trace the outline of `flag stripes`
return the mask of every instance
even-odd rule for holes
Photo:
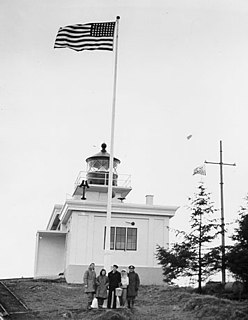
[[[105,23],[97,23],[79,24],[66,26],[60,28],[56,37],[54,48],[65,48],[67,47],[76,51],[89,50],[106,50],[113,51],[113,43],[115,26],[115,22],[107,22]]]

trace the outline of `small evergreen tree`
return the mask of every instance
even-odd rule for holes
[[[171,283],[179,276],[198,276],[198,289],[201,294],[202,282],[204,280],[216,271],[220,267],[218,263],[216,267],[216,252],[210,250],[209,247],[210,243],[215,239],[218,233],[217,231],[219,226],[213,216],[214,212],[216,211],[210,198],[210,194],[206,192],[203,182],[201,182],[198,187],[196,192],[193,198],[189,198],[190,204],[189,208],[191,215],[190,221],[191,225],[191,230],[189,234],[183,232],[183,239],[182,243],[174,243],[171,248],[167,249],[163,247],[158,246],[156,256],[162,266],[164,278],[164,282]]]
[[[235,233],[231,236],[232,240],[236,242],[234,246],[230,246],[226,255],[226,265],[229,270],[235,275],[237,279],[241,280],[244,284],[247,291],[248,289],[248,194],[245,199],[245,206],[241,206],[239,212],[238,226],[235,230]]]

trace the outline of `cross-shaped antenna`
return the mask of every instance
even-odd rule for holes
[[[85,193],[85,188],[89,188],[89,186],[87,180],[82,180],[81,184],[78,186],[83,188],[83,194],[81,198],[82,200],[86,200]]]
[[[222,257],[222,283],[224,283],[226,282],[225,275],[225,268],[226,270],[225,261],[225,231],[224,212],[224,204],[223,185],[223,165],[233,166],[237,166],[236,165],[235,163],[223,163],[222,156],[222,141],[220,141],[220,161],[218,162],[213,162],[205,161],[206,164],[216,164],[220,166],[220,185],[221,205],[221,231],[222,241],[221,245]]]

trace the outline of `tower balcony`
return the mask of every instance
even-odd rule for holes
[[[83,180],[87,180],[89,186],[92,185],[97,185],[108,186],[109,176],[109,172],[100,171],[94,172],[80,171],[78,176],[75,182],[75,189],[81,184]],[[131,175],[125,174],[119,174],[113,173],[113,186],[122,188],[126,188],[130,189],[131,187]]]

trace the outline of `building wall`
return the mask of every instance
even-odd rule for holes
[[[65,266],[65,240],[66,236],[65,234],[53,233],[45,232],[47,233],[37,233],[36,259],[35,270],[35,277],[57,277],[60,273],[64,272]]]
[[[147,265],[148,260],[147,257],[147,250],[148,238],[147,240],[148,225],[149,219],[145,218],[126,217],[125,215],[121,217],[117,217],[113,216],[111,220],[111,226],[116,227],[130,227],[131,225],[126,223],[129,221],[135,222],[135,228],[137,228],[137,251],[111,250],[112,262],[121,265],[137,264],[142,265]],[[106,223],[106,217],[97,215],[95,215],[93,223],[94,223],[92,244],[93,242],[92,259],[97,264],[102,264],[104,257],[104,230]]]
[[[67,227],[68,236],[67,245],[66,265],[71,264],[75,265],[76,264],[87,264],[88,258],[88,253],[90,244],[90,240],[88,237],[90,233],[89,226],[89,216],[82,212],[73,212],[70,220]]]
[[[157,245],[167,246],[168,240],[168,228],[166,228],[168,224],[169,218],[165,217],[154,217],[134,215],[125,215],[119,216],[112,214],[111,226],[122,227],[131,227],[130,222],[134,222],[137,229],[137,251],[111,250],[112,263],[126,268],[131,264],[135,265],[141,274],[144,284],[155,284],[162,283],[162,273],[161,269],[158,265],[155,255]],[[71,220],[68,225],[67,248],[65,273],[67,281],[71,283],[82,283],[83,274],[91,262],[94,262],[99,270],[103,267],[104,255],[104,228],[106,224],[106,216],[99,213],[89,213],[76,211],[72,213]]]
[[[162,268],[160,267],[136,267],[135,270],[138,274],[140,278],[141,285],[162,285],[163,283]],[[81,284],[83,283],[83,279],[84,273],[87,269],[89,265],[68,265],[65,274],[65,276],[67,283],[74,283]],[[99,265],[97,266],[96,267],[96,274],[99,275],[100,271],[103,267],[103,265]],[[123,266],[119,265],[118,271],[120,271],[124,268],[127,269],[127,266]],[[107,274],[109,271],[111,270],[107,270]]]
[[[130,222],[134,222],[137,229],[137,250],[133,251],[115,250],[111,251],[113,262],[118,264],[125,265],[133,264],[143,266],[157,266],[157,261],[155,257],[156,247],[157,245],[166,246],[168,245],[168,230],[166,227],[169,219],[167,218],[146,217],[125,215],[119,216],[112,215],[111,225],[117,227],[131,227]],[[97,264],[102,264],[104,253],[104,228],[106,224],[106,216],[97,213],[73,212],[69,228],[68,226],[67,249],[67,265],[88,265],[93,261]]]

